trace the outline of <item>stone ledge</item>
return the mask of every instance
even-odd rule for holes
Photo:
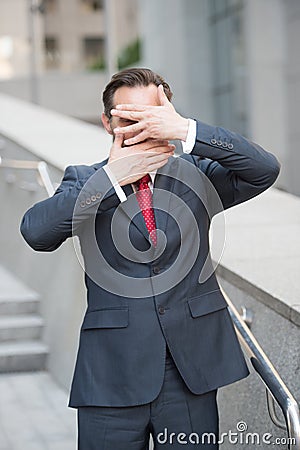
[[[257,197],[230,209],[225,212],[226,232],[226,237],[223,255],[217,269],[217,273],[223,278],[252,296],[295,324],[300,326],[300,285],[299,281],[300,267],[300,198],[272,187]]]
[[[242,290],[244,292],[250,295],[258,301],[264,304],[282,316],[298,326],[300,326],[300,305],[298,308],[289,306],[285,302],[280,299],[273,296],[265,291],[254,285],[247,280],[238,275],[230,270],[224,266],[220,264],[217,269],[216,274],[231,284]]]
[[[57,168],[63,171],[68,164],[92,164],[107,158],[112,139],[102,128],[67,116],[19,99],[0,93],[0,133],[22,147],[28,150],[38,157]]]

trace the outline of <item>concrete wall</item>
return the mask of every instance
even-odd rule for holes
[[[212,71],[208,16],[208,7],[207,2],[202,0],[198,1],[166,0],[162,2],[155,0],[150,2],[146,0],[140,0],[140,27],[143,44],[143,64],[162,74],[170,84],[174,94],[174,103],[180,112],[185,115],[200,118],[204,121],[213,122],[213,105],[211,101],[211,93]]]
[[[300,57],[298,44],[300,37],[300,2],[296,0],[285,2],[287,7],[286,16],[287,41],[286,50],[286,79],[288,88],[287,97],[287,110],[288,132],[288,138],[285,144],[286,160],[289,180],[288,183],[288,188],[290,192],[300,196],[300,180],[299,176],[300,158],[300,153],[298,149],[300,136],[299,117],[300,91]]]
[[[0,196],[1,212],[0,230],[1,264],[14,273],[23,281],[41,295],[41,308],[40,312],[46,323],[43,339],[49,346],[50,352],[47,367],[58,383],[68,389],[70,382],[77,349],[79,328],[81,320],[85,307],[85,293],[83,281],[83,271],[77,259],[73,245],[72,240],[68,240],[60,249],[52,253],[42,253],[34,252],[24,241],[19,231],[20,222],[24,212],[36,202],[47,198],[47,193],[37,182],[36,172],[27,170],[15,170],[0,168]],[[6,149],[1,151],[1,157],[20,159],[38,160],[34,155],[12,142],[7,141]],[[54,182],[59,182],[63,172],[50,165],[50,176]],[[36,191],[27,190],[35,187]]]
[[[286,76],[287,58],[287,43],[286,12],[289,3],[281,0],[255,0],[250,2],[245,1],[245,28],[248,75],[249,83],[248,87],[249,111],[249,134],[255,140],[276,154],[282,163],[282,167],[279,184],[282,188],[289,189],[290,182],[289,175],[288,156],[290,152],[288,146],[288,107],[287,96],[288,88]],[[268,26],[264,20],[268,16]]]

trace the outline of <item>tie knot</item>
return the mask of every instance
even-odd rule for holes
[[[148,184],[151,180],[151,178],[149,174],[147,174],[138,180],[136,182],[138,189],[139,190],[143,189],[148,188]]]

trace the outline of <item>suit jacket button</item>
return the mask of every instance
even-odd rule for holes
[[[223,142],[222,146],[224,147],[222,148],[227,148],[228,146],[227,142]]]
[[[91,199],[89,198],[87,198],[85,202],[87,205],[91,204]]]
[[[160,315],[161,313],[161,315],[165,313],[165,308],[162,306],[161,305],[158,309]]]
[[[102,194],[99,192],[96,193],[96,198],[99,199],[102,197]]]
[[[228,149],[233,149],[233,144],[229,143],[231,144],[228,144]]]
[[[211,140],[211,144],[215,145],[217,143],[216,139],[212,138]]]
[[[91,197],[92,202],[96,201],[96,197],[97,196],[93,195]]]
[[[161,267],[155,266],[153,269],[153,273],[155,274],[159,274],[161,269],[159,268]]]
[[[217,145],[220,146],[222,146],[222,141],[218,140],[220,141],[217,141]]]
[[[85,201],[81,201],[80,204],[81,207],[85,207]]]

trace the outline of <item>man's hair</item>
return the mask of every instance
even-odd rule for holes
[[[169,101],[171,101],[173,94],[169,86],[161,76],[155,73],[151,70],[146,68],[128,68],[130,69],[125,69],[113,75],[110,81],[105,88],[103,92],[102,98],[104,106],[104,113],[110,120],[111,116],[110,111],[114,106],[113,101],[114,95],[117,89],[124,86],[133,87],[139,86],[143,86],[147,87],[151,84],[158,86],[162,84],[165,93]]]

